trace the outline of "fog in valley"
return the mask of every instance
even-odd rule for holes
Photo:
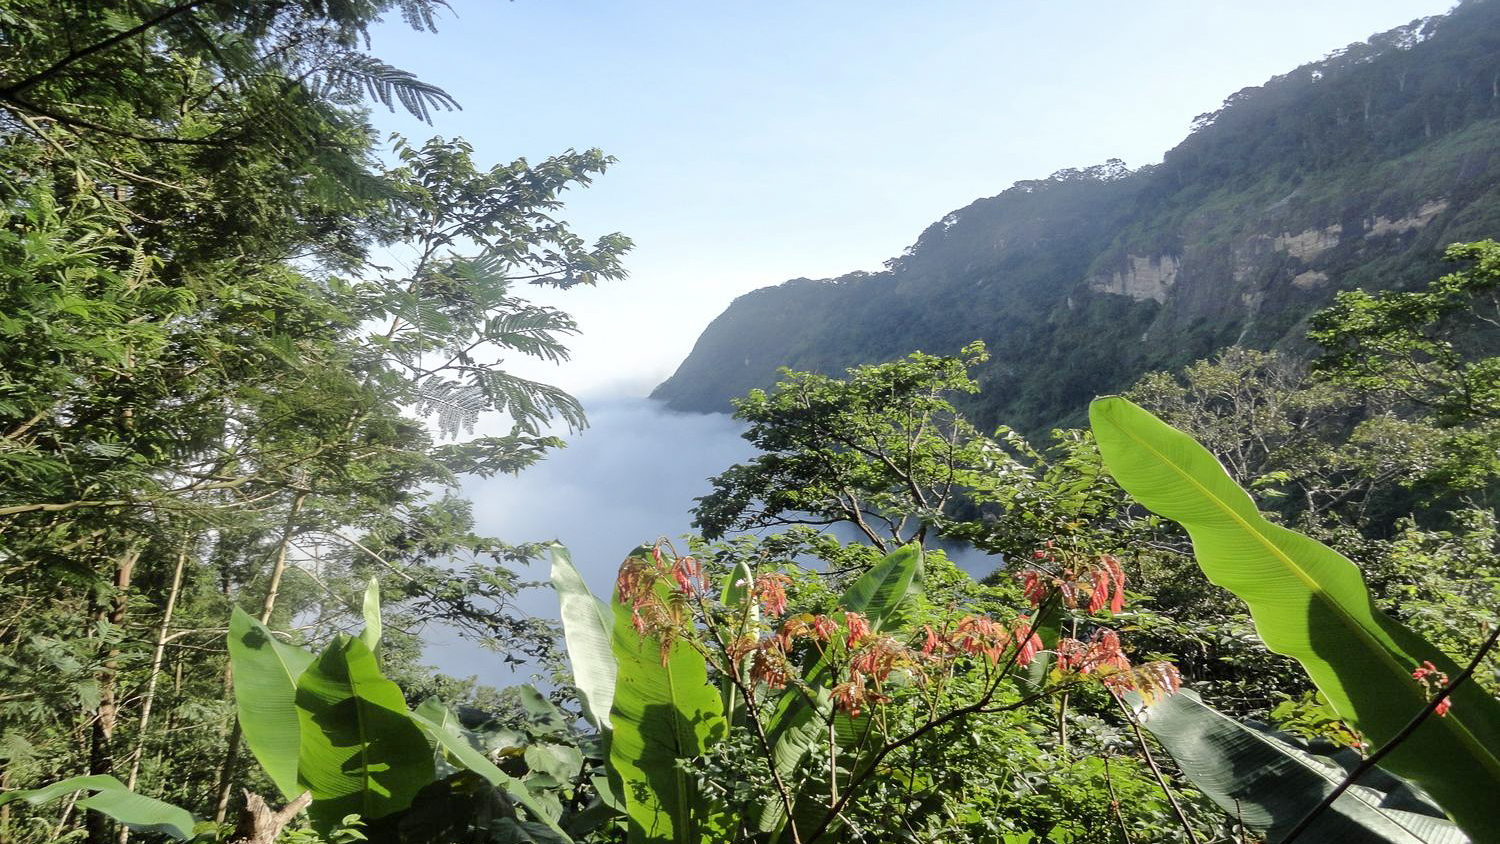
[[[460,493],[473,502],[477,532],[511,542],[558,540],[568,547],[574,561],[597,596],[608,596],[619,564],[633,547],[661,536],[675,538],[691,530],[693,499],[709,492],[708,478],[752,456],[753,448],[740,437],[742,426],[726,414],[684,414],[665,410],[659,403],[639,397],[583,398],[591,426],[566,438],[568,445],[518,475],[467,479]],[[427,660],[445,674],[460,677],[477,676],[484,682],[501,686],[518,679],[498,656],[436,628],[427,630]],[[557,618],[556,597],[549,587],[526,589],[519,599],[520,610],[533,615]],[[550,573],[547,560],[520,569],[524,580],[547,581]]]
[[[459,492],[473,502],[476,531],[511,543],[558,540],[569,548],[572,558],[596,595],[608,597],[619,563],[632,548],[663,536],[674,540],[691,531],[693,499],[710,491],[709,478],[755,455],[755,449],[740,436],[745,427],[726,414],[683,414],[643,397],[613,397],[583,401],[589,412],[590,427],[566,438],[568,445],[519,475],[468,479]],[[477,678],[496,687],[527,680],[530,669],[511,670],[499,656],[474,643],[457,639],[450,631],[434,626],[425,630],[427,661],[449,676]],[[519,608],[530,615],[557,619],[556,597],[549,587],[527,588],[519,597]],[[992,569],[996,558],[954,550],[949,555],[977,576]],[[520,569],[522,579],[546,582],[549,577],[548,561],[540,560]],[[844,541],[853,540],[853,531],[834,530]]]

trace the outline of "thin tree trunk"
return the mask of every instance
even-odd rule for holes
[[[262,624],[269,623],[277,597],[280,583],[286,567],[287,552],[294,532],[296,519],[308,494],[306,491],[300,491],[294,500],[289,511],[278,547],[260,618]],[[230,798],[233,790],[233,772],[238,760],[238,754],[242,729],[237,717],[233,721],[223,764],[220,770],[218,789],[218,800],[215,813],[215,823],[223,823],[227,817]],[[226,667],[226,685],[232,681],[232,667]]]
[[[152,711],[157,682],[161,669],[169,630],[180,588],[185,564],[188,554],[185,546],[178,556],[162,619],[158,631],[153,658],[139,718],[137,740],[131,755],[129,771],[126,786],[132,791],[136,787]],[[131,830],[122,824],[118,836],[118,844],[127,844]]]
[[[96,676],[99,687],[99,702],[91,728],[89,759],[89,774],[94,775],[110,774],[114,767],[112,743],[118,716],[119,703],[115,688],[119,651],[118,647],[108,646],[100,669]],[[123,624],[128,608],[127,594],[142,548],[133,547],[117,560],[114,584],[115,592],[106,608],[101,608],[96,619],[116,628]],[[108,818],[97,812],[89,812],[84,816],[89,844],[108,844],[109,836]]]
[[[10,828],[10,805],[7,803],[0,807],[0,842],[7,842],[11,841]],[[8,769],[0,770],[0,793],[10,789]]]

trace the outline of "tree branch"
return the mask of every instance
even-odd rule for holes
[[[87,47],[72,52],[43,70],[13,84],[0,88],[0,97],[15,101],[14,96],[54,76],[74,63],[113,46],[157,26],[171,18],[206,4],[210,0],[190,0],[185,3],[172,7],[132,28],[125,30]]]
[[[1413,734],[1420,725],[1435,712],[1439,705],[1450,696],[1454,689],[1471,676],[1500,638],[1500,624],[1495,629],[1463,671],[1449,681],[1400,731],[1364,760],[1317,805],[1292,828],[1282,840],[1280,844],[1290,844],[1299,836],[1351,786],[1382,759]]]

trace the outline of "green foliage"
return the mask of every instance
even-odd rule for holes
[[[594,726],[607,733],[611,728],[610,716],[617,679],[617,667],[612,645],[614,614],[610,607],[592,594],[573,563],[566,548],[555,544],[551,548],[551,581],[557,595],[574,685],[578,688],[585,715]]]
[[[479,535],[467,503],[442,493],[462,473],[518,472],[561,442],[539,430],[551,415],[582,425],[577,401],[547,384],[511,377],[498,362],[511,353],[561,361],[573,321],[518,294],[528,282],[564,287],[619,278],[627,239],[613,234],[587,243],[559,218],[561,193],[598,175],[610,161],[596,150],[488,167],[460,140],[401,145],[391,166],[383,166],[364,105],[383,101],[426,117],[453,104],[441,90],[365,53],[367,28],[388,12],[429,30],[443,4],[417,0],[59,4],[13,0],[0,8],[0,108],[0,518],[0,660],[1,788],[24,789],[81,774],[108,775],[221,822],[231,820],[243,789],[297,795],[295,718],[280,751],[268,750],[257,706],[293,712],[284,685],[263,700],[227,699],[224,651],[211,643],[234,607],[247,607],[277,630],[310,618],[306,640],[321,645],[364,615],[356,595],[372,575],[386,577],[387,625],[366,624],[369,650],[379,637],[384,671],[404,687],[485,698],[423,668],[410,619],[450,624],[465,637],[510,644],[499,660],[553,659],[555,631],[516,610],[517,562],[540,551]],[[72,836],[103,844],[115,834],[102,814],[16,803],[11,831],[24,844]],[[272,634],[237,623],[233,648],[275,660]],[[502,417],[501,436],[464,436],[474,412]],[[239,754],[236,713],[264,770]],[[375,248],[414,269],[399,273],[367,260]],[[438,414],[432,431],[412,411]]]
[[[38,789],[12,791],[0,794],[0,806],[17,799],[34,804],[46,803],[73,792],[87,791],[91,793],[76,803],[79,808],[99,812],[117,820],[135,831],[164,833],[178,840],[188,840],[195,837],[196,820],[185,809],[129,791],[116,777],[105,775],[86,775],[66,779]]]
[[[1426,477],[1448,489],[1482,489],[1500,475],[1500,350],[1494,338],[1500,314],[1500,243],[1488,240],[1448,247],[1446,260],[1468,264],[1465,268],[1443,276],[1418,291],[1370,293],[1362,290],[1340,292],[1331,307],[1313,316],[1309,337],[1325,349],[1314,367],[1331,382],[1404,409],[1416,408],[1433,419],[1440,457],[1424,468]]]
[[[751,425],[744,436],[763,453],[713,479],[714,491],[698,500],[694,524],[711,540],[729,531],[789,524],[852,524],[873,544],[887,551],[925,535],[927,520],[953,502],[962,478],[984,463],[982,439],[957,415],[946,394],[978,391],[966,369],[987,358],[982,343],[967,346],[960,357],[940,357],[915,353],[900,361],[850,370],[846,379],[782,370],[784,380],[770,393],[758,390],[736,403],[735,417]]]
[[[723,705],[716,688],[709,683],[704,657],[686,640],[665,641],[640,635],[632,622],[632,608],[620,602],[618,595],[611,601],[614,615],[612,646],[618,672],[610,718],[612,728],[609,749],[610,772],[619,782],[632,842],[672,842],[690,844],[702,840],[711,824],[712,799],[700,791],[692,774],[683,767],[684,761],[702,755],[715,742],[724,738]]]
[[[1148,507],[1183,523],[1192,537],[1199,563],[1212,580],[1244,598],[1269,649],[1297,658],[1336,710],[1375,742],[1384,743],[1397,735],[1427,702],[1427,688],[1414,680],[1412,672],[1429,661],[1450,677],[1460,672],[1453,660],[1374,607],[1356,566],[1325,545],[1264,520],[1246,494],[1203,447],[1122,398],[1106,398],[1090,406],[1094,430],[1109,469],[1126,490]],[[1456,688],[1448,717],[1426,719],[1408,741],[1391,753],[1386,764],[1425,787],[1474,836],[1495,828],[1484,795],[1500,784],[1500,761],[1493,749],[1500,746],[1500,703],[1472,682]]]
[[[1185,690],[1140,708],[1141,724],[1159,740],[1183,771],[1184,776],[1231,816],[1274,841],[1283,837],[1349,774],[1359,757],[1348,749],[1338,753],[1319,752],[1287,735],[1239,723],[1203,703],[1193,691]],[[1330,842],[1401,842],[1405,844],[1466,844],[1469,840],[1438,809],[1400,779],[1384,774],[1363,778],[1360,785],[1341,795],[1306,831],[1314,840]]]

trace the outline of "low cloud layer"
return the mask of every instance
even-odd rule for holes
[[[741,437],[743,426],[725,414],[684,414],[666,410],[659,402],[634,397],[587,401],[591,426],[568,439],[568,445],[519,475],[470,480],[460,492],[473,503],[477,531],[510,542],[559,540],[570,549],[571,557],[597,596],[609,595],[618,566],[631,549],[662,536],[675,539],[691,531],[693,499],[710,492],[709,478],[756,455],[752,446]],[[500,686],[526,681],[526,671],[512,671],[495,655],[472,643],[458,640],[447,630],[429,627],[426,660],[453,677],[478,676],[483,683]],[[557,619],[556,597],[550,589],[528,589],[519,599],[521,610],[538,617]],[[949,552],[954,560],[975,575],[991,571],[997,560],[969,549]],[[550,573],[544,560],[521,572],[523,579],[545,581]],[[844,542],[856,539],[855,529],[833,530]]]
[[[473,502],[477,531],[510,542],[558,540],[569,548],[573,559],[596,595],[608,595],[619,564],[633,547],[661,536],[674,538],[690,531],[693,499],[711,490],[707,479],[752,456],[755,450],[739,436],[744,426],[723,414],[681,414],[645,398],[615,398],[587,402],[591,427],[568,438],[568,445],[519,475],[469,480],[461,493]],[[446,674],[463,677],[477,674],[483,682],[502,685],[520,681],[494,655],[431,628],[426,658]],[[551,590],[535,589],[521,597],[523,611],[550,619],[557,617],[556,600]],[[544,561],[521,573],[527,579],[546,580],[550,574]]]

